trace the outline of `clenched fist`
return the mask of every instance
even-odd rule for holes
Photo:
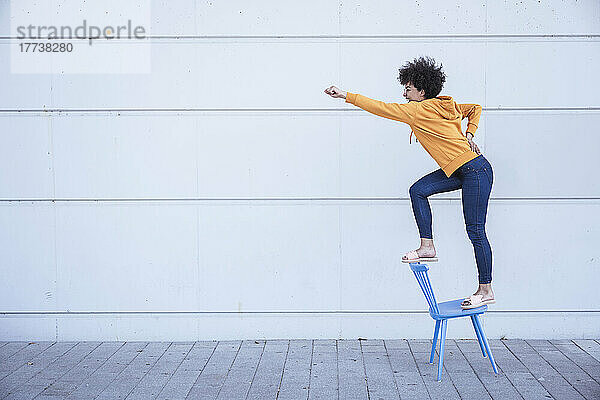
[[[334,98],[344,98],[345,100],[347,92],[343,91],[338,88],[334,86],[330,86],[329,88],[325,89],[325,91],[324,92]]]

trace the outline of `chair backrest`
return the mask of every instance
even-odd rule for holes
[[[433,313],[439,314],[439,310],[430,281],[428,275],[428,266],[425,264],[415,263],[411,263],[410,266],[421,288],[423,293],[425,296],[430,308],[430,312],[435,312]]]

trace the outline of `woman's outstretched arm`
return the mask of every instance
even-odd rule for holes
[[[410,102],[405,104],[393,103],[387,103],[364,96],[359,94],[343,91],[334,86],[325,89],[325,93],[326,93],[335,98],[342,98],[346,99],[346,102],[356,105],[364,110],[379,116],[406,123],[411,124],[413,120],[416,109],[416,104]]]

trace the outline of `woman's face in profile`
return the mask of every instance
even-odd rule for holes
[[[404,96],[407,100],[408,101],[421,101],[425,99],[423,90],[419,91],[415,88],[411,82],[410,82],[405,85],[404,90]]]

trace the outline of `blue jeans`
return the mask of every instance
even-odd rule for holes
[[[478,272],[479,284],[486,284],[492,281],[492,252],[485,230],[486,217],[489,199],[493,181],[493,172],[492,167],[486,158],[482,154],[461,166],[448,178],[441,168],[421,178],[411,186],[409,191],[414,215],[421,238],[432,239],[432,216],[428,198],[433,194],[452,191],[462,188],[462,202],[464,219],[468,236],[473,245]]]

